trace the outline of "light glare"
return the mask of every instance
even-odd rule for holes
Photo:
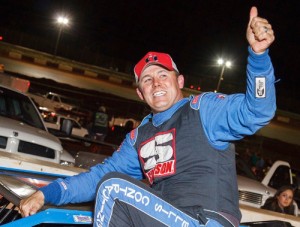
[[[225,66],[226,64],[226,67],[230,68],[231,66],[231,62],[230,61],[226,61]]]
[[[221,65],[224,63],[224,60],[220,58],[220,60],[219,58],[217,62],[220,66]]]
[[[57,18],[57,22],[60,24],[67,25],[69,23],[69,19],[65,17],[60,16],[60,17]]]

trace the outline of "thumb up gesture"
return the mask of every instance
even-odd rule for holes
[[[266,19],[258,17],[258,12],[256,7],[252,7],[250,11],[250,15],[246,36],[249,44],[254,52],[258,54],[262,53],[272,44],[275,39],[274,32],[271,25]]]

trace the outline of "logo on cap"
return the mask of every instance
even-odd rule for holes
[[[136,81],[137,83],[139,79],[141,75],[141,74],[144,70],[146,68],[151,65],[159,65],[171,71],[174,71],[172,70],[179,72],[177,68],[177,67],[169,54],[156,52],[148,52],[136,65],[134,68],[134,72]]]

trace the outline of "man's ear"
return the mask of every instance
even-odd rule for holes
[[[136,91],[138,95],[141,100],[145,100],[144,99],[142,92],[138,89],[140,88],[136,88]]]
[[[179,88],[182,89],[184,86],[184,76],[183,75],[179,75],[177,78],[178,84],[179,84]]]

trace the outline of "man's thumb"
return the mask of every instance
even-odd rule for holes
[[[257,8],[253,6],[252,8],[251,6],[250,15],[249,24],[250,24],[253,18],[258,16],[258,12]]]

